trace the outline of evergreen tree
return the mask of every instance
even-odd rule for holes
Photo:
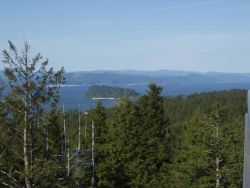
[[[176,160],[174,166],[176,166],[174,173],[175,177],[172,177],[179,180],[180,185],[179,187],[215,187],[215,170],[214,165],[215,159],[213,151],[214,144],[215,144],[214,140],[214,136],[215,132],[213,127],[209,124],[208,119],[201,111],[197,111],[190,121],[186,125],[185,132],[183,136],[182,151],[177,155]]]
[[[163,164],[168,163],[171,155],[169,151],[169,144],[167,140],[168,124],[167,119],[164,114],[164,103],[163,98],[161,95],[162,88],[154,84],[150,84],[148,93],[139,99],[139,109],[141,116],[140,128],[139,147],[141,151],[137,159],[141,163],[138,167],[137,177],[138,187],[155,187],[159,186],[159,181],[158,177]]]
[[[138,122],[139,120],[137,111],[135,105],[126,98],[125,97],[115,108],[114,117],[113,115],[112,121],[108,123],[108,154],[104,161],[104,165],[105,173],[103,176],[103,182],[102,187],[133,187],[134,183],[133,181],[135,169],[132,167],[132,163],[135,158],[134,154],[136,153],[136,141],[138,138],[138,132],[136,132],[136,126],[138,126]]]
[[[108,151],[107,148],[107,139],[108,141],[107,134],[108,130],[107,129],[107,124],[106,109],[103,107],[101,102],[99,101],[98,101],[95,109],[94,110],[94,115],[93,119],[95,127],[95,161],[96,167],[95,171],[96,171],[97,182],[97,186],[102,188],[104,183],[105,185],[105,181],[103,184],[103,174],[105,174],[105,166],[104,161],[107,156]]]
[[[62,69],[55,73],[52,68],[47,69],[48,59],[40,63],[43,59],[39,52],[34,58],[30,58],[30,47],[26,41],[24,44],[24,48],[20,53],[14,45],[9,41],[9,51],[5,50],[3,52],[4,73],[9,82],[8,85],[10,92],[4,97],[3,104],[5,107],[5,112],[7,115],[3,117],[5,122],[11,127],[14,138],[10,147],[15,147],[11,149],[16,164],[9,162],[10,166],[5,166],[9,169],[12,169],[16,174],[14,179],[13,177],[9,183],[9,186],[24,186],[28,188],[42,186],[37,184],[37,182],[44,181],[43,178],[47,173],[43,167],[47,160],[42,155],[46,138],[44,131],[45,127],[43,122],[47,117],[45,110],[45,104],[58,102],[59,97],[58,92],[59,84],[63,83],[63,76],[64,70]],[[7,172],[4,173],[7,177],[11,172]]]
[[[69,185],[67,181],[69,180],[66,178],[66,171],[62,153],[61,152],[61,148],[62,148],[64,143],[63,143],[61,138],[62,132],[59,119],[59,112],[55,105],[52,105],[52,108],[50,112],[47,112],[47,118],[44,122],[44,131],[45,141],[42,136],[42,138],[41,143],[45,143],[42,146],[44,151],[42,155],[45,160],[43,164],[43,169],[45,172],[42,179],[39,177],[36,184],[41,185],[44,187],[61,187],[64,185]]]

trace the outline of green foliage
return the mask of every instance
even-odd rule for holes
[[[95,155],[96,173],[97,183],[98,187],[103,187],[105,184],[105,172],[107,167],[103,161],[107,158],[108,152],[107,148],[108,148],[107,144],[108,138],[107,132],[108,134],[108,132],[106,112],[105,108],[103,107],[100,101],[99,100],[96,106],[96,107],[93,112],[94,112],[94,116],[93,119],[95,127],[95,138],[96,136],[95,143]]]
[[[86,92],[85,96],[89,98],[95,98],[93,97],[99,98],[97,97],[112,98],[120,98],[125,96],[130,97],[136,97],[140,95],[132,89],[124,88],[115,87],[107,86],[103,85],[103,86],[94,85],[89,88],[90,89]]]
[[[174,185],[179,185],[171,187],[214,187],[216,178],[215,167],[215,160],[217,153],[221,158],[220,171],[221,177],[220,181],[221,187],[242,187],[243,145],[244,114],[246,110],[246,92],[241,90],[232,90],[230,91],[214,92],[191,95],[186,97],[166,98],[165,101],[165,110],[170,114],[171,128],[177,127],[174,130],[178,136],[174,139],[176,147],[174,151],[174,156],[170,166],[171,172],[170,182]],[[216,146],[216,133],[215,124],[218,123],[219,131],[219,146]],[[204,149],[210,152],[208,153],[203,153]],[[204,138],[206,144],[207,145],[202,144]],[[201,177],[203,183],[199,182]]]
[[[45,109],[45,104],[55,105],[59,98],[58,92],[59,84],[64,83],[63,73],[63,69],[55,73],[52,68],[47,69],[48,60],[44,60],[39,52],[34,58],[30,58],[30,47],[26,41],[21,52],[9,41],[9,51],[3,50],[4,73],[8,81],[9,93],[5,95],[1,103],[1,127],[4,140],[2,145],[1,152],[3,151],[0,167],[1,179],[0,184],[9,187],[41,187],[49,182],[52,186],[56,187],[58,179],[58,171],[60,171],[60,165],[53,157],[53,153],[50,152],[44,143],[50,140],[48,137],[57,137],[47,134],[49,130],[54,129],[45,125],[45,120],[49,117]],[[52,145],[54,151],[58,145]]]
[[[140,114],[139,135],[139,145],[137,145],[138,149],[140,152],[137,160],[140,165],[137,169],[136,176],[137,186],[145,186],[149,187],[156,186],[156,182],[159,182],[160,179],[156,180],[161,172],[162,166],[169,161],[170,157],[170,151],[168,145],[168,136],[167,138],[168,124],[169,126],[167,119],[164,115],[163,97],[161,95],[162,88],[154,84],[150,84],[148,93],[140,98],[138,102],[138,106]]]
[[[182,148],[178,154],[176,155],[174,164],[175,168],[175,173],[177,173],[179,179],[184,187],[213,187],[215,181],[213,171],[213,164],[215,159],[213,151],[213,146],[214,142],[213,135],[215,135],[214,128],[209,124],[207,119],[201,112],[197,112],[191,120],[187,123],[185,127],[185,131],[182,146]]]

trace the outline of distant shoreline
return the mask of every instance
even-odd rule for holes
[[[84,85],[77,85],[71,84],[73,85],[70,84],[68,85],[60,85],[60,87],[71,87],[82,86]]]
[[[120,100],[112,97],[93,97],[92,100]]]

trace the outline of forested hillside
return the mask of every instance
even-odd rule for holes
[[[135,101],[131,101],[127,98],[120,99],[113,108],[105,109],[99,101],[95,108],[83,112],[77,109],[73,111],[65,112],[63,108],[58,108],[56,104],[59,100],[58,89],[64,81],[64,69],[54,73],[52,68],[47,68],[48,60],[43,61],[40,54],[31,59],[29,55],[29,46],[26,42],[23,53],[19,53],[15,46],[10,42],[10,51],[4,51],[5,74],[9,81],[10,92],[3,97],[0,103],[0,187],[104,187],[108,188],[127,187],[191,188],[202,187],[242,187],[244,115],[246,111],[246,90],[236,90],[204,93],[185,96],[169,97],[161,96],[162,88],[154,83],[149,85],[147,93],[141,96]],[[44,106],[50,106],[50,110]]]
[[[105,140],[96,148],[97,156],[101,154],[102,158],[97,160],[96,168],[98,181],[97,186],[102,187],[215,187],[216,182],[219,178],[220,187],[242,187],[243,157],[244,115],[246,111],[246,91],[242,90],[236,90],[196,94],[188,96],[166,97],[160,97],[160,88],[155,85],[151,85],[147,95],[143,96],[136,102],[131,102],[126,99],[122,100],[113,108],[105,110],[99,102],[96,108],[89,111],[88,118],[95,121],[97,133],[96,139]],[[73,135],[77,135],[77,111],[73,112],[68,112],[69,116],[76,115],[68,123],[72,126],[68,131],[71,136],[72,142],[77,143],[77,138]],[[219,158],[219,165],[216,166],[216,158]],[[216,135],[217,125],[218,127],[218,138]],[[220,170],[216,172],[216,167]]]

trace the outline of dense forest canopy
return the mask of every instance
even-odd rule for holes
[[[177,97],[161,96],[162,88],[154,83],[150,84],[147,92],[136,100],[132,101],[127,97],[123,97],[114,107],[105,109],[99,100],[95,108],[83,112],[78,109],[66,112],[56,105],[59,99],[58,90],[60,84],[64,82],[63,75],[63,69],[58,72],[46,68],[48,63],[39,54],[31,59],[29,55],[29,46],[26,42],[21,54],[11,42],[9,51],[3,51],[5,67],[5,73],[9,81],[10,91],[0,103],[0,187],[102,187],[106,188],[129,187],[160,187],[164,188],[217,187],[242,187],[244,115],[246,111],[246,90],[235,90],[203,93]],[[44,104],[50,104],[50,110],[44,108]]]

